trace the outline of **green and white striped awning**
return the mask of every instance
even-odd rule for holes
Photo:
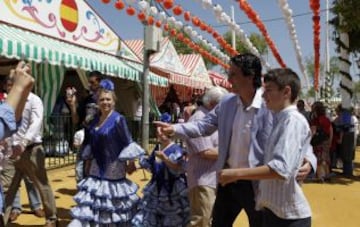
[[[168,79],[159,75],[156,74],[150,71],[149,72],[149,83],[152,84],[157,84],[164,87],[168,86]],[[140,76],[142,76],[143,70],[143,65],[139,63],[125,60],[124,63],[128,66],[133,68],[141,72]],[[140,79],[141,81],[141,78]]]
[[[0,23],[0,55],[10,58],[23,59],[39,63],[43,62],[47,62],[52,65],[59,65],[71,68],[79,68],[88,71],[96,70],[101,72],[106,75],[112,76],[134,81],[140,81],[142,70],[129,66],[115,56],[91,50],[37,34]],[[167,86],[167,78],[161,77],[151,73],[150,78],[150,83],[159,86]]]

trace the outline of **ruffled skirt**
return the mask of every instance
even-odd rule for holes
[[[141,201],[139,207],[139,211],[134,217],[132,221],[133,226],[141,226],[148,227],[152,226],[161,227],[167,226],[168,227],[172,226],[175,227],[187,226],[189,222],[190,218],[190,211],[186,184],[184,179],[178,179],[174,184],[171,194],[169,194],[163,187],[158,194],[158,188],[156,183],[151,182],[144,188],[143,192],[144,196]]]
[[[78,183],[78,188],[79,192],[73,197],[77,204],[78,205],[71,209],[71,214],[74,220],[67,226],[74,227],[82,227],[121,226],[131,226],[130,222],[136,212],[136,210],[139,199],[136,193],[139,187],[136,184],[125,178],[118,180],[109,180],[99,179],[93,176],[89,176]]]

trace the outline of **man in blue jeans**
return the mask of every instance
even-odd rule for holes
[[[38,217],[44,217],[44,212],[41,207],[41,200],[38,194],[38,192],[34,186],[32,182],[28,177],[23,177],[24,180],[26,188],[29,201],[30,208],[34,215]],[[15,173],[14,160],[10,159],[6,161],[6,162],[1,173],[0,177],[4,191],[7,192],[8,188]],[[16,194],[14,201],[12,205],[12,209],[10,214],[9,219],[10,222],[14,222],[22,212],[22,208],[20,198],[20,193],[19,190]]]
[[[42,144],[42,135],[41,137],[43,118],[43,104],[40,97],[32,93],[29,93],[23,110],[21,123],[16,132],[11,138],[12,152],[10,158],[13,162],[15,168],[15,172],[6,194],[5,203],[6,207],[4,217],[4,224],[6,225],[11,212],[14,200],[20,185],[21,179],[25,177],[29,177],[36,187],[39,192],[44,208],[46,219],[45,227],[57,227],[57,214],[55,200],[47,175],[45,167],[45,153]],[[11,90],[14,83],[14,78],[10,76],[8,77],[7,84],[8,89]]]
[[[16,132],[18,126],[17,124],[21,119],[25,104],[28,96],[33,87],[34,81],[33,77],[30,75],[31,69],[29,65],[22,61],[17,64],[16,69],[11,71],[12,76],[13,74],[14,82],[13,87],[8,94],[6,101],[0,105],[0,140],[2,140]],[[4,201],[1,184],[0,187],[0,207],[2,208]],[[5,226],[5,224],[2,217],[0,217],[0,225],[1,227]]]
[[[24,176],[24,179],[28,195],[30,207],[35,216],[40,217],[44,217],[44,213],[41,207],[41,201],[37,191],[31,181],[31,180]],[[0,176],[4,192],[6,193],[13,177],[15,174],[14,159],[9,159],[5,161],[5,165],[2,170]],[[12,207],[12,210],[9,219],[12,222],[16,220],[21,213],[22,209],[20,199],[20,195],[19,190],[16,194]],[[9,93],[13,85],[13,75],[10,75],[7,80],[6,92]],[[7,138],[8,141],[13,139]]]

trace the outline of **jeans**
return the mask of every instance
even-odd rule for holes
[[[32,182],[28,177],[23,177],[25,184],[28,197],[31,210],[33,211],[41,208],[41,201],[38,192],[34,186]],[[14,199],[14,201],[12,205],[12,209],[15,210],[21,211],[22,210],[20,198],[20,191],[18,190]]]
[[[24,177],[29,177],[32,181],[36,187],[40,194],[44,209],[46,220],[53,221],[57,219],[56,212],[56,208],[55,199],[48,179],[45,167],[45,155],[44,150],[41,144],[36,144],[38,145],[28,146],[26,149],[21,155],[14,163],[15,169],[16,171],[8,190],[5,200],[6,207],[5,209],[4,222],[7,222],[9,215],[11,211],[15,196],[17,192],[20,185],[21,179]]]
[[[8,189],[15,174],[15,168],[14,164],[15,160],[11,159],[7,159],[5,163],[2,171],[1,172],[0,178],[3,185],[4,192],[7,193]],[[38,192],[34,187],[33,183],[32,182],[28,177],[24,177],[25,184],[27,191],[31,210],[35,210],[41,207],[41,201]],[[12,209],[21,212],[22,209],[20,199],[20,195],[19,191],[18,191],[15,196],[14,201],[12,205]],[[4,200],[1,204],[5,203],[5,201]]]

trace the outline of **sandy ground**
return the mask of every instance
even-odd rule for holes
[[[360,151],[358,148],[355,166],[354,177],[350,179],[339,176],[334,177],[331,181],[326,183],[308,182],[303,184],[303,188],[312,208],[313,214],[313,227],[360,227]],[[72,198],[76,191],[74,173],[73,167],[66,167],[49,171],[48,174],[55,194],[58,211],[58,215],[61,227],[66,227],[71,218],[69,214],[69,209],[75,204]],[[44,223],[44,219],[38,218],[30,213],[26,194],[22,186],[21,191],[22,196],[21,198],[24,210],[21,215],[15,223],[12,223],[8,226],[42,226]],[[147,181],[150,176],[149,173],[144,174],[143,170],[139,170],[129,178],[135,181],[142,187]],[[234,225],[237,227],[248,227],[246,215],[242,212],[238,217]]]

